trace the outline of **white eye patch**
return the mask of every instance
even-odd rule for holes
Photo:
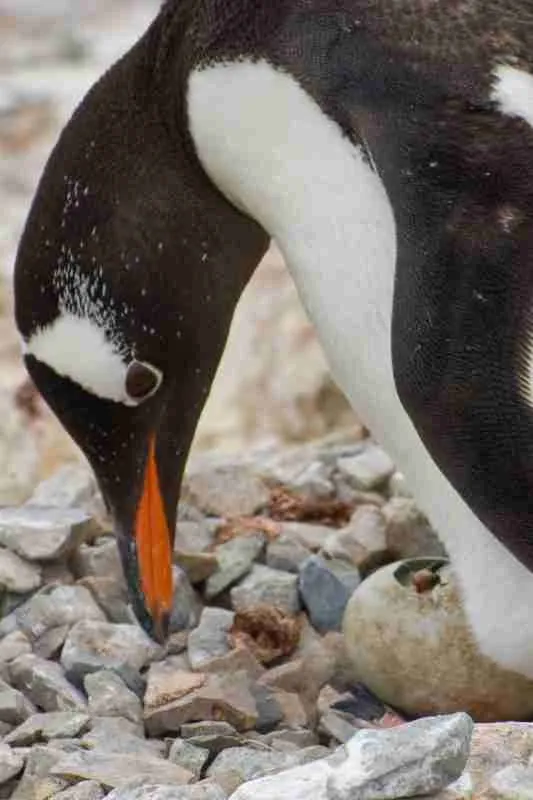
[[[113,342],[97,324],[89,318],[75,315],[63,309],[57,318],[48,326],[38,329],[23,346],[25,354],[31,355],[51,368],[58,374],[71,380],[95,396],[130,406],[135,406],[154,393],[161,383],[162,376],[159,370],[142,362],[131,362],[119,345]],[[143,364],[143,381],[139,377],[139,370],[134,383],[138,396],[131,395],[128,390],[128,371],[135,364]],[[130,389],[132,383],[130,370]]]

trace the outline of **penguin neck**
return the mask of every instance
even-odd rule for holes
[[[448,482],[428,454],[398,398],[393,375],[390,345],[396,245],[394,214],[381,181],[363,151],[355,146],[290,76],[263,62],[241,62],[214,65],[191,74],[188,97],[190,129],[202,164],[216,185],[229,199],[260,222],[276,240],[284,254],[304,304],[317,329],[335,377],[359,414],[406,474],[417,499],[435,525],[448,550],[461,586],[466,613],[482,651],[502,666],[533,678],[533,576],[484,526]]]

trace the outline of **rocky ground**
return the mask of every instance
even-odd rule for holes
[[[147,638],[132,619],[117,551],[91,475],[84,467],[68,466],[41,485],[25,505],[0,510],[0,581],[3,604],[0,635],[0,797],[24,800],[108,798],[112,800],[236,800],[390,798],[432,794],[444,800],[472,797],[530,798],[533,790],[533,724],[475,724],[466,713],[420,717],[388,706],[361,682],[359,656],[382,637],[363,637],[358,597],[394,564],[395,583],[427,623],[429,606],[453,617],[460,609],[450,603],[450,577],[441,544],[409,496],[403,479],[385,453],[356,429],[351,437],[331,437],[300,447],[254,451],[240,459],[208,455],[191,460],[180,505],[174,553],[176,585],[170,639],[164,649]],[[424,676],[406,672],[403,682],[416,688],[404,705],[425,703],[435,695],[431,684],[421,693]],[[388,637],[386,620],[407,619],[398,594],[381,623],[381,636]],[[373,671],[383,679],[399,645],[393,642]],[[478,678],[481,659],[471,647],[467,666]],[[454,677],[443,670],[439,680],[453,688]],[[423,643],[410,640],[406,649],[419,651]]]

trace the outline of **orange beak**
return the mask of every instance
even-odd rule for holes
[[[171,539],[160,486],[155,451],[155,438],[151,437],[142,494],[137,511],[135,522],[135,535],[140,585],[146,609],[152,618],[154,631],[158,640],[164,640],[172,607],[173,598],[172,557]]]

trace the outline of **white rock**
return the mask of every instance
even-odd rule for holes
[[[19,773],[22,769],[24,765],[24,759],[14,751],[11,748],[8,744],[2,743],[0,746],[0,784],[3,784]]]
[[[98,525],[88,514],[78,509],[61,509],[32,506],[24,506],[20,508],[0,508],[0,544],[28,560],[46,561],[55,560],[73,551],[86,539],[94,537],[100,530]]]
[[[513,764],[499,771],[493,776],[490,782],[491,789],[503,800],[533,800],[533,766],[528,766],[517,764]]]
[[[394,464],[388,455],[380,447],[370,443],[361,454],[352,457],[340,458],[337,463],[339,470],[348,482],[357,489],[370,490],[376,488],[390,477],[394,471]]]
[[[14,593],[25,594],[33,591],[39,587],[41,583],[41,570],[37,565],[31,564],[21,558],[16,554],[4,548],[0,548],[0,588]]]

